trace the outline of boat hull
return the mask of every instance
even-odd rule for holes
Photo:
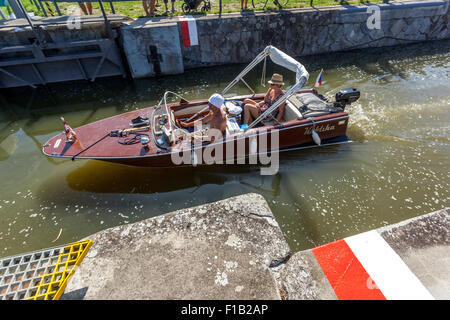
[[[323,142],[333,138],[345,136],[349,118],[347,112],[333,113],[316,117],[289,121],[279,124],[249,129],[244,133],[233,134],[225,137],[222,141],[204,145],[188,144],[173,145],[170,149],[161,149],[151,140],[146,148],[140,143],[129,145],[119,144],[120,138],[116,137],[106,136],[111,130],[129,128],[129,122],[138,116],[145,116],[151,119],[153,107],[126,113],[102,120],[74,129],[78,138],[75,143],[67,143],[63,132],[48,141],[43,147],[43,152],[47,157],[81,159],[93,159],[132,166],[149,167],[172,167],[189,165],[235,163],[246,163],[243,159],[273,151],[280,151],[291,148],[311,145],[314,141],[312,135],[313,129]],[[192,102],[192,105],[206,103],[206,99]],[[174,103],[171,107],[175,110],[182,105]],[[151,136],[150,132],[140,131]],[[241,96],[242,101],[247,97]]]
[[[124,165],[137,167],[160,168],[170,168],[188,166],[194,166],[192,162],[188,163],[174,164],[170,155],[162,155],[156,159],[142,158],[131,158],[109,159],[95,159],[97,160]],[[310,142],[298,145],[294,145],[277,150],[279,152],[285,152],[312,148],[329,146],[353,142],[347,138],[346,134],[340,136],[329,138],[322,141],[321,145],[318,145],[311,140]],[[213,165],[236,164],[250,164],[249,158],[249,154],[245,154],[243,157],[239,156],[236,156],[230,159],[225,159],[219,163],[208,164],[204,162],[195,164],[195,166],[205,165]]]

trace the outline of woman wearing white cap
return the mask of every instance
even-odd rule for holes
[[[224,102],[224,98],[219,94],[215,93],[208,99],[209,112],[206,116],[201,119],[202,124],[210,122],[210,129],[216,129],[220,131],[224,135],[226,131],[227,117],[225,111],[221,108]],[[195,120],[189,122],[185,122],[176,120],[178,125],[183,128],[193,127],[195,122],[200,120]],[[196,136],[196,138],[201,139],[207,141],[214,141],[214,137],[210,135],[206,136]]]

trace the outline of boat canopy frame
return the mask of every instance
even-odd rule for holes
[[[247,130],[255,126],[275,110],[281,106],[288,98],[300,90],[305,85],[309,78],[309,74],[306,69],[302,64],[280,50],[273,46],[269,45],[242,71],[238,75],[235,79],[233,79],[227,87],[221,93],[223,97],[235,84],[241,81],[254,93],[253,89],[244,81],[243,77],[255,67],[256,65],[269,56],[274,63],[284,67],[296,73],[296,83],[285,91],[284,95],[280,98],[271,106],[248,126]]]
[[[284,95],[280,98],[271,106],[248,126],[244,131],[254,127],[276,109],[280,107],[288,98],[300,90],[309,79],[309,74],[304,66],[299,62],[290,56],[273,46],[268,45],[261,53],[257,55],[251,63],[233,79],[221,93],[222,97],[236,84],[241,81],[255,94],[254,90],[251,88],[243,78],[250,71],[258,64],[269,56],[274,63],[284,67],[296,73],[296,83],[285,91]],[[163,97],[155,108],[155,112],[163,105],[168,118],[168,122],[167,135],[172,137],[173,129],[177,127],[170,113],[167,104],[167,96],[170,94],[174,95],[183,101],[190,102],[178,94],[171,91],[166,91]],[[161,134],[161,131],[155,131],[154,122],[152,118],[152,130],[154,135]],[[188,119],[190,120],[209,107],[204,108]],[[154,112],[153,118],[157,115]]]

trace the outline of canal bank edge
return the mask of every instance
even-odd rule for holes
[[[368,300],[378,299],[399,300],[427,300],[431,299],[444,300],[450,299],[450,279],[448,275],[450,264],[450,207],[384,227],[359,234],[314,248],[293,254],[287,262],[272,270],[276,276],[280,292],[286,299],[297,300],[321,299]]]
[[[249,62],[268,45],[272,45],[293,56],[301,56],[372,47],[392,46],[422,41],[447,39],[450,35],[449,0],[436,1],[427,0],[423,1],[405,1],[377,5],[380,9],[380,29],[369,29],[366,23],[372,14],[367,12],[367,6],[340,6],[291,9],[273,12],[264,12],[260,11],[217,15],[197,15],[182,28],[179,17],[141,18],[120,27],[121,38],[133,78],[149,77],[157,75],[182,73],[186,70],[200,67]],[[178,38],[178,42],[174,41],[160,41],[162,35],[168,35],[172,39]],[[199,45],[188,45],[193,42]],[[195,41],[185,41],[191,38]]]
[[[270,269],[284,262],[290,255],[290,249],[275,219],[263,197],[257,194],[246,194],[216,202],[180,210],[132,224],[124,225],[105,230],[88,237],[94,240],[94,244],[68,285],[62,299],[280,299],[274,276]]]
[[[94,240],[94,245],[68,284],[62,299],[283,299],[302,300],[343,299],[342,292],[338,290],[317,251],[332,249],[345,240],[353,245],[376,233],[395,254],[402,268],[411,273],[410,278],[404,278],[406,288],[411,281],[433,299],[450,299],[450,280],[448,276],[450,237],[450,208],[441,210],[386,227],[364,233],[315,248],[291,254],[289,247],[267,203],[261,195],[250,193],[195,207],[180,210],[131,224],[116,227],[101,231],[89,237]],[[356,296],[352,299],[364,299],[372,296],[375,285],[366,281],[359,282],[349,279],[366,287],[367,296]],[[371,276],[382,282],[384,276],[363,262]],[[341,264],[345,262],[341,251],[329,251],[340,253],[334,260]],[[351,277],[354,267],[341,269]],[[380,285],[382,292],[389,297],[389,289]],[[355,253],[362,262],[360,254]]]

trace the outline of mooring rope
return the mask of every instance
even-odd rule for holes
[[[130,145],[135,144],[140,142],[141,136],[145,136],[150,137],[148,134],[144,133],[139,133],[139,131],[145,130],[145,131],[149,130],[150,126],[145,126],[143,127],[129,128],[120,130],[116,129],[109,132],[104,136],[87,147],[76,154],[72,157],[72,161],[79,155],[87,150],[104,139],[109,136],[114,137],[125,137],[129,134],[134,134],[134,137],[128,138],[124,138],[124,141],[118,141],[119,144],[126,145]],[[135,131],[137,132],[132,132]]]
[[[118,142],[119,144],[126,145],[132,145],[141,142],[141,137],[144,136],[151,138],[150,137],[148,134],[144,133],[143,133],[134,132],[130,133],[135,135],[132,137],[124,137],[122,142],[119,138]]]
[[[76,157],[93,146],[107,137],[110,136],[110,132],[108,133],[104,136],[89,146],[79,152],[72,157],[72,161],[74,161],[75,157]]]

